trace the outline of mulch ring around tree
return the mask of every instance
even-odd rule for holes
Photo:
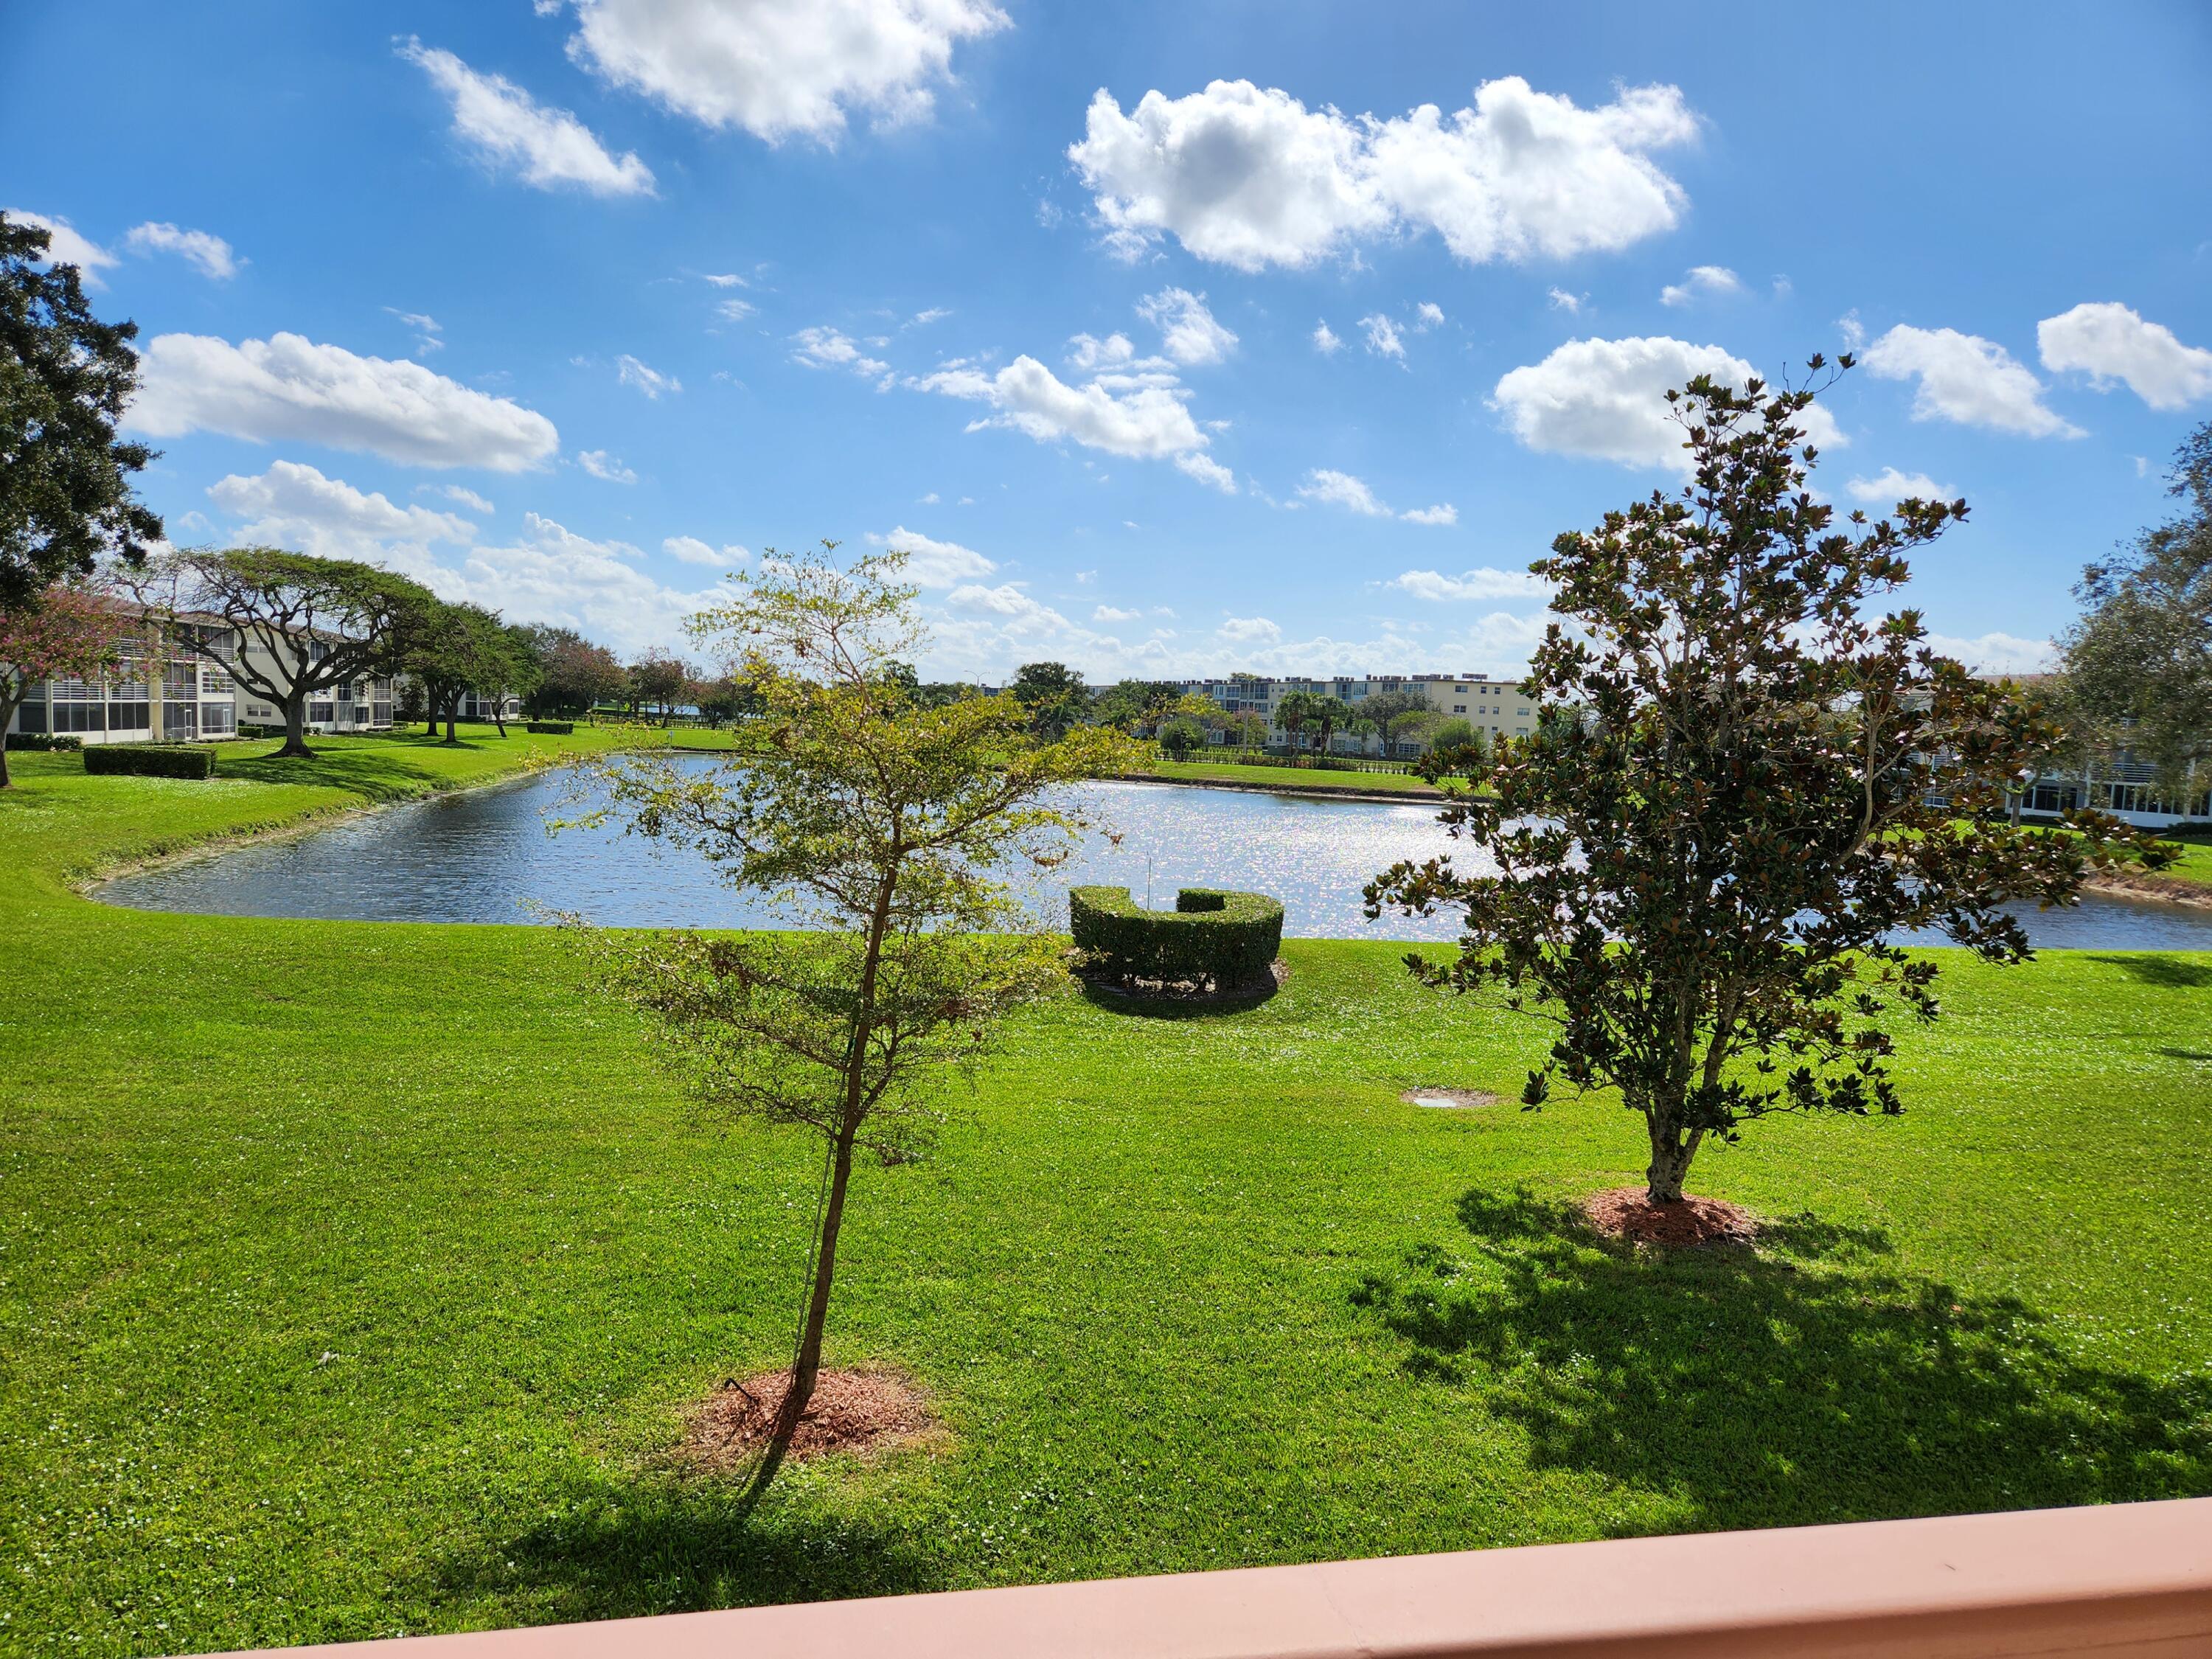
[[[1406,1103],[1435,1109],[1465,1109],[1492,1106],[1497,1103],[1498,1096],[1486,1091],[1451,1088],[1416,1087],[1403,1091],[1400,1097]]]
[[[1654,1204],[1643,1187],[1624,1187],[1600,1191],[1583,1200],[1580,1208],[1589,1224],[1602,1237],[1624,1239],[1640,1244],[1679,1247],[1723,1244],[1748,1245],[1755,1241],[1758,1231],[1757,1218],[1741,1206],[1717,1199],[1687,1196],[1676,1203]]]
[[[887,1369],[822,1370],[787,1455],[794,1462],[842,1452],[872,1453],[922,1441],[942,1431],[920,1391],[907,1379]],[[708,1472],[736,1472],[749,1468],[765,1445],[789,1380],[788,1371],[778,1370],[740,1380],[730,1379],[690,1412],[678,1460],[691,1468]]]

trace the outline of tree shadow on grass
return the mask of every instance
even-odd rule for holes
[[[910,1530],[826,1516],[805,1499],[776,1498],[748,1513],[739,1481],[650,1476],[629,1485],[608,1484],[575,1497],[560,1513],[506,1540],[483,1545],[445,1564],[441,1599],[507,1602],[545,1621],[574,1622],[741,1606],[911,1593],[942,1587],[944,1569]]]
[[[390,750],[329,749],[306,757],[284,757],[275,754],[239,758],[226,757],[218,763],[217,775],[225,779],[339,788],[352,791],[380,802],[417,797],[434,786],[436,780],[406,762],[410,750],[395,747]]]
[[[1682,1527],[1715,1529],[2191,1496],[2212,1491],[2212,1378],[2160,1379],[2093,1364],[2057,1340],[2046,1320],[2014,1297],[1978,1296],[1887,1265],[1894,1249],[1880,1231],[1833,1227],[1803,1216],[1769,1226],[1759,1246],[1653,1253],[1601,1245],[1571,1208],[1520,1191],[1466,1194],[1459,1211],[1473,1247],[1464,1261],[1432,1244],[1411,1252],[1396,1274],[1368,1276],[1352,1295],[1408,1345],[1407,1370],[1478,1395],[1484,1407],[1527,1431],[1532,1462],[1668,1495],[1687,1508]]]
[[[2212,966],[2178,960],[2167,956],[2151,954],[2098,954],[2089,959],[2102,964],[2117,968],[2141,982],[2165,988],[2200,988],[2212,986]]]

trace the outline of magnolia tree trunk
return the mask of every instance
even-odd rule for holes
[[[761,1463],[750,1488],[749,1497],[757,1500],[774,1481],[815,1389],[820,1368],[821,1351],[834,1281],[836,1247],[854,1155],[853,1132],[849,1129],[835,1142],[830,1188],[824,1207],[805,1324],[787,1385]]]
[[[1684,1196],[1683,1183],[1702,1137],[1702,1131],[1684,1131],[1675,1115],[1649,1108],[1645,1112],[1652,1159],[1647,1170],[1647,1195],[1651,1202],[1662,1204],[1680,1202]]]

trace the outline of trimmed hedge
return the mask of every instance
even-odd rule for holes
[[[85,771],[91,775],[133,775],[204,781],[214,775],[216,755],[212,748],[140,744],[95,745],[84,750]]]
[[[574,733],[574,721],[546,720],[532,720],[526,723],[526,730],[528,733],[564,735]]]
[[[8,734],[3,741],[6,750],[41,752],[47,751],[76,752],[83,747],[81,736],[68,734],[18,732]]]
[[[1254,985],[1267,978],[1279,951],[1285,910],[1280,902],[1262,894],[1198,889],[1180,890],[1175,912],[1150,911],[1137,905],[1126,888],[1085,886],[1070,890],[1072,929],[1076,947],[1083,955],[1087,972],[1115,981],[1207,985],[1223,992]]]

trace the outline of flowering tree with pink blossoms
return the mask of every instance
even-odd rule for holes
[[[32,685],[48,679],[64,678],[99,678],[119,656],[121,641],[136,630],[132,618],[99,590],[79,584],[53,584],[27,610],[0,612],[0,731],[4,731]],[[0,745],[0,789],[10,787],[3,745]]]

